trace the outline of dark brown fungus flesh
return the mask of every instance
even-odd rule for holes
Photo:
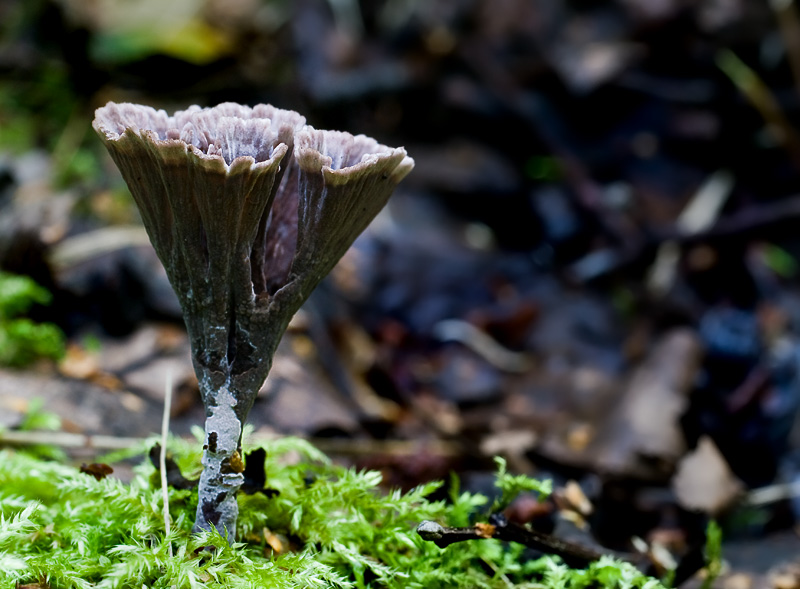
[[[244,480],[241,471],[228,467],[241,453],[242,425],[269,371],[274,352],[292,316],[388,200],[395,187],[414,166],[403,148],[391,149],[365,136],[309,128],[300,114],[266,105],[249,107],[227,102],[211,108],[190,107],[173,115],[143,105],[110,103],[97,110],[93,125],[120,170],[141,213],[146,230],[180,300],[191,344],[192,358],[206,411],[206,437],[195,530],[216,528],[231,541],[234,537],[237,513],[236,493]]]

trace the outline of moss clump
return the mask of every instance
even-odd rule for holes
[[[440,484],[431,482],[407,493],[380,493],[380,473],[336,467],[305,441],[289,438],[260,445],[267,450],[266,467],[268,486],[280,494],[240,495],[240,542],[231,546],[215,531],[191,534],[196,498],[191,490],[170,490],[171,533],[165,537],[160,490],[151,483],[153,469],[147,462],[137,467],[135,479],[128,486],[111,477],[99,481],[71,467],[7,449],[0,452],[0,588],[11,588],[23,583],[36,583],[53,588],[124,587],[196,588],[201,587],[340,588],[457,588],[534,587],[539,588],[624,587],[662,587],[629,565],[602,559],[584,571],[572,570],[550,558],[529,560],[521,547],[491,540],[460,543],[442,550],[418,537],[414,529],[421,520],[434,520],[450,526],[464,526],[488,500],[482,495],[457,492],[450,502],[427,499]],[[175,440],[171,445],[176,461],[186,472],[199,466],[196,444]],[[511,476],[500,472],[500,482]]]
[[[0,365],[11,366],[23,366],[41,357],[60,358],[64,352],[64,336],[56,326],[48,323],[36,323],[22,316],[35,304],[46,305],[51,302],[52,295],[46,290],[27,277],[0,272]]]

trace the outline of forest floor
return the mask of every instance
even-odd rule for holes
[[[0,20],[13,23],[11,42],[0,50],[0,222],[0,269],[30,275],[55,294],[51,307],[35,309],[34,318],[57,323],[67,334],[67,354],[58,364],[42,361],[24,369],[0,369],[0,426],[14,433],[39,398],[69,434],[139,439],[159,430],[167,374],[175,385],[170,431],[184,437],[204,419],[179,306],[118,175],[89,128],[93,109],[109,100],[143,102],[171,109],[223,101],[268,102],[305,112],[313,125],[369,134],[390,145],[404,145],[417,164],[388,206],[294,319],[249,419],[258,435],[301,435],[342,462],[382,471],[386,485],[407,488],[457,472],[465,488],[489,493],[494,455],[504,455],[512,470],[555,480],[552,502],[518,501],[509,514],[517,521],[545,520],[557,532],[624,550],[634,536],[668,547],[678,558],[699,543],[710,517],[723,523],[729,572],[718,582],[727,589],[799,586],[800,382],[800,92],[800,21],[793,3],[644,1],[600,2],[492,2],[342,3],[355,10],[332,12],[333,2],[258,3],[181,0],[170,18],[205,27],[202,48],[179,35],[168,45],[157,26],[146,39],[108,4],[102,18],[82,13],[79,0],[19,7],[0,1]],[[96,446],[68,450],[77,463],[98,455]]]

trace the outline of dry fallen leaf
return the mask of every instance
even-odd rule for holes
[[[601,470],[613,473],[647,472],[652,460],[643,462],[642,458],[653,459],[670,467],[685,453],[685,443],[679,420],[689,403],[688,394],[691,389],[700,359],[701,347],[697,334],[688,329],[682,328],[670,331],[663,335],[640,365],[633,372],[620,399],[620,403],[617,410],[598,432],[598,463]]]
[[[284,552],[285,548],[283,543],[280,537],[271,532],[268,528],[263,528],[263,535],[265,540],[267,544],[272,550],[276,554],[280,554]]]
[[[586,496],[579,484],[573,480],[569,480],[563,490],[564,497],[569,503],[573,509],[582,515],[587,516],[593,512],[593,506],[591,502]]]
[[[98,354],[91,352],[80,346],[72,344],[68,346],[64,357],[59,364],[59,372],[66,377],[81,380],[89,381],[108,390],[119,390],[123,386],[119,378],[108,372],[102,370]]]
[[[707,435],[700,438],[696,448],[681,459],[672,481],[672,486],[679,502],[686,509],[705,512],[713,515],[719,513],[732,505],[744,490],[744,485],[733,473],[714,442]]]
[[[89,464],[83,463],[80,468],[80,472],[86,474],[93,476],[98,481],[113,473],[113,468],[107,464],[101,463],[93,463]]]
[[[72,344],[68,346],[64,357],[59,366],[59,371],[65,376],[82,380],[87,380],[98,375],[100,371],[98,359],[97,355],[90,352],[80,346]]]

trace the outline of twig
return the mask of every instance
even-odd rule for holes
[[[351,456],[369,456],[379,454],[395,456],[419,456],[422,452],[444,457],[453,457],[462,455],[465,451],[458,443],[439,440],[431,440],[421,443],[416,441],[398,440],[371,440],[367,441],[356,439],[308,438],[308,442],[324,453]],[[256,435],[253,440],[260,439]]]
[[[761,506],[776,502],[795,498],[800,496],[800,481],[796,480],[788,483],[781,483],[760,488],[749,491],[744,498],[744,503],[751,506]]]
[[[81,434],[59,431],[0,431],[0,444],[20,446],[39,445],[48,445],[66,448],[80,448],[100,450],[126,450],[142,444],[146,438],[119,437],[104,435],[97,435]]]
[[[710,229],[717,219],[721,210],[732,190],[734,182],[733,177],[729,172],[720,170],[709,176],[696,192],[679,216],[675,223],[676,230],[684,235],[692,235]],[[648,279],[648,289],[657,296],[663,296],[673,285],[677,272],[677,268],[680,258],[680,250],[677,240],[668,240],[660,245]]]
[[[423,452],[446,457],[462,455],[463,451],[458,443],[439,440],[433,440],[422,443],[414,441],[398,440],[371,440],[367,442],[357,439],[307,438],[305,439],[324,453],[352,456],[362,456],[380,454],[399,456],[415,456]],[[33,445],[48,445],[66,448],[99,450],[103,451],[116,450],[124,450],[144,445],[149,439],[152,443],[152,438],[138,438],[80,434],[57,431],[0,431],[0,445],[28,446]],[[255,442],[279,438],[277,435],[253,434],[247,438]]]
[[[53,247],[48,257],[48,262],[54,266],[56,270],[63,270],[104,254],[129,247],[144,246],[151,246],[146,231],[141,226],[114,226],[95,230],[89,232],[66,238]]]
[[[800,19],[797,8],[792,0],[771,0],[770,4],[776,16],[780,31],[785,47],[787,60],[792,72],[797,93],[800,98]]]
[[[771,90],[758,75],[733,52],[727,49],[719,52],[717,56],[717,65],[732,81],[751,104],[760,114],[778,143],[782,144],[789,154],[795,166],[800,167],[800,137],[786,116],[781,106]]]
[[[168,538],[170,531],[169,497],[167,480],[166,457],[166,451],[169,428],[169,423],[171,411],[172,389],[172,370],[168,368],[166,373],[165,392],[165,399],[162,420],[161,445],[159,456],[160,475],[163,501],[163,513],[165,528],[165,534]],[[169,556],[173,556],[171,541],[169,547]]]
[[[583,568],[607,554],[617,558],[623,558],[615,553],[603,553],[598,551],[511,523],[501,514],[491,515],[489,524],[477,524],[471,527],[463,528],[444,527],[434,521],[423,521],[417,528],[417,532],[423,540],[431,541],[441,548],[463,541],[493,538],[508,542],[515,542],[544,553],[559,556],[570,567]]]
[[[743,207],[736,212],[720,217],[711,227],[697,231],[691,231],[675,226],[665,231],[653,231],[651,239],[622,247],[594,251],[572,265],[567,271],[568,277],[580,283],[586,283],[623,270],[627,266],[634,264],[662,243],[669,241],[676,241],[683,247],[696,245],[702,243],[711,243],[742,234],[749,238],[761,236],[766,230],[794,222],[800,215],[800,195],[792,195],[775,202]]]
[[[508,72],[508,68],[500,67],[482,42],[461,45],[460,56],[476,74],[498,104],[522,119],[533,133],[543,141],[552,155],[558,160],[565,181],[577,198],[577,205],[590,214],[606,234],[619,243],[628,243],[642,238],[641,232],[624,221],[622,217],[603,205],[602,191],[586,166],[576,154],[578,142],[569,126],[563,123],[563,119],[542,95],[524,90]]]
[[[451,319],[441,321],[434,325],[433,334],[442,341],[456,341],[463,344],[499,370],[512,373],[524,373],[532,367],[531,358],[525,354],[507,349],[486,333],[477,327],[463,320]]]

